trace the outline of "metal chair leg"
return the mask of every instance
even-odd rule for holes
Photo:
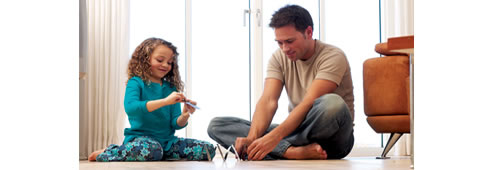
[[[380,159],[388,159],[391,157],[386,157],[386,156],[389,151],[393,146],[399,139],[403,134],[404,133],[391,133],[390,139],[388,140],[387,144],[384,149],[382,155],[378,157],[375,158]]]

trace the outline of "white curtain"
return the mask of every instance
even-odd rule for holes
[[[410,35],[414,35],[414,7],[413,0],[381,0],[382,10],[382,24],[384,31],[383,31],[382,39],[384,42],[388,38],[402,36]]]
[[[86,11],[85,18],[86,22],[80,22],[87,25],[80,27],[87,30],[81,30],[81,40],[82,46],[86,45],[85,52],[80,52],[87,56],[81,56],[81,62],[85,62],[85,71],[87,74],[86,78],[80,82],[80,106],[79,155],[79,159],[86,159],[90,153],[96,150],[105,148],[110,144],[121,144],[123,137],[123,132],[126,120],[126,116],[123,106],[123,102],[125,87],[125,83],[127,79],[126,73],[126,69],[129,58],[129,54],[128,50],[129,44],[128,36],[129,20],[129,0],[81,0],[81,11],[81,15]]]
[[[382,34],[382,41],[386,43],[388,38],[401,36],[414,35],[414,0],[381,0],[382,14],[382,25],[383,29]],[[409,134],[404,134],[394,146],[392,150],[387,155],[410,155],[410,148],[411,142]],[[386,142],[389,138],[389,134],[385,139]]]

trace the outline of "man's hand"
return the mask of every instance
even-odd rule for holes
[[[248,151],[243,149],[246,149],[247,149],[247,148],[253,141],[254,140],[244,137],[237,137],[234,145],[236,150],[240,156],[243,155],[243,152],[247,152]]]
[[[268,134],[264,136],[255,140],[249,145],[247,149],[248,157],[249,160],[261,160],[269,153],[274,149],[281,140],[282,138],[277,137],[270,135],[272,134]]]

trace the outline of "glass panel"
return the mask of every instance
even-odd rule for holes
[[[334,45],[342,49],[345,53],[350,63],[354,90],[355,127],[354,131],[355,141],[355,147],[381,147],[381,136],[374,132],[367,122],[364,110],[362,66],[364,61],[369,58],[380,57],[374,50],[376,44],[379,43],[379,4],[374,1],[357,1],[357,3],[350,1],[327,0],[325,3],[326,43]]]
[[[130,3],[130,35],[129,58],[139,44],[146,39],[152,37],[156,37],[161,38],[172,43],[176,46],[179,54],[178,60],[178,64],[180,67],[180,72],[183,82],[186,74],[185,69],[185,55],[186,57],[185,48],[185,1],[163,0],[132,0]],[[185,137],[185,130],[184,129],[176,131],[176,136]],[[127,127],[129,127],[129,123],[127,123]]]
[[[263,32],[263,73],[264,71],[263,77],[266,77],[266,70],[269,60],[272,55],[279,47],[275,41],[275,37],[274,30],[268,26],[270,22],[272,15],[279,9],[284,6],[288,4],[296,4],[305,8],[309,11],[313,20],[313,24],[314,28],[313,38],[319,39],[319,15],[318,0],[264,0],[263,3],[263,25],[264,23]],[[285,89],[284,89],[279,100],[277,112],[272,122],[278,124],[282,122],[287,118],[288,114],[288,98]]]
[[[249,120],[249,102],[250,98],[249,67],[249,25],[243,26],[243,14],[245,9],[249,9],[249,0],[236,1],[222,0],[211,0],[207,1],[192,1],[192,56],[191,60],[192,90],[192,99],[196,101],[201,109],[197,111],[191,118],[191,138],[209,141],[214,141],[208,137],[207,128],[211,119],[217,116],[233,116]]]

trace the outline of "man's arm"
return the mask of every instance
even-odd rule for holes
[[[312,84],[307,93],[300,104],[297,105],[291,112],[284,122],[282,123],[276,128],[271,132],[272,135],[277,136],[281,139],[293,132],[302,122],[310,109],[314,103],[315,100],[321,96],[328,93],[333,93],[338,86],[333,82],[328,80],[314,80]]]
[[[252,123],[250,130],[247,137],[253,140],[258,138],[262,136],[262,135],[270,125],[278,106],[278,100],[280,96],[283,87],[283,83],[277,79],[269,78],[265,80],[265,87],[263,93],[258,102],[256,106],[255,112],[253,116]]]
[[[262,136],[271,123],[276,110],[278,106],[278,100],[280,96],[283,86],[282,81],[272,78],[267,78],[265,81],[265,86],[262,95],[259,100],[256,106],[252,121],[252,124],[247,137],[246,138],[240,137],[237,138],[235,144],[236,149],[239,153],[243,153],[243,146],[248,145],[253,141],[258,138]]]
[[[285,137],[291,133],[301,124],[309,110],[312,106],[315,100],[321,96],[325,94],[334,92],[337,86],[334,82],[327,80],[319,80],[314,80],[303,99],[291,112],[284,122],[283,122],[277,127],[269,133],[259,139],[254,141],[248,149],[248,158],[254,160],[260,160],[273,150],[278,143]]]

